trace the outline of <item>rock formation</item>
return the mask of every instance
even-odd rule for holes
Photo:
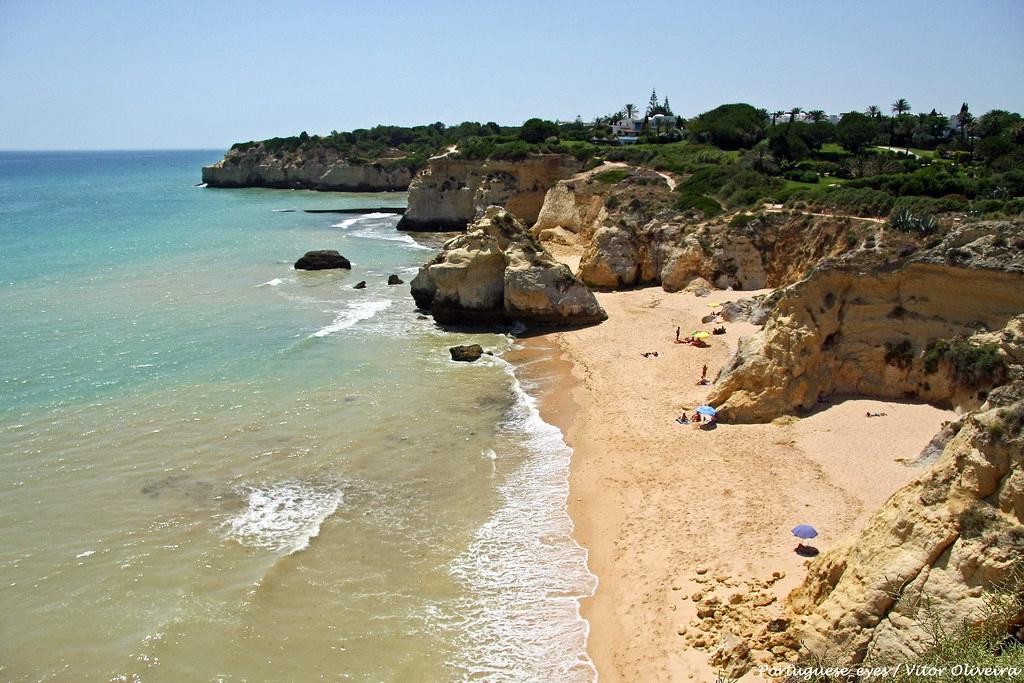
[[[452,347],[449,349],[452,360],[462,362],[473,362],[479,359],[483,354],[483,350],[481,346],[477,344],[470,345],[460,345]]]
[[[915,481],[895,493],[871,519],[861,533],[845,540],[810,563],[807,580],[789,596],[789,606],[794,616],[794,634],[812,654],[828,652],[842,663],[869,660],[892,663],[917,655],[930,644],[923,626],[934,620],[952,630],[963,623],[976,624],[986,617],[984,592],[1011,579],[1024,562],[1024,382],[996,388],[981,411],[968,415],[933,467]]]
[[[543,242],[578,244],[583,250],[578,275],[589,285],[607,288],[659,284],[667,291],[681,291],[693,278],[702,277],[720,288],[751,289],[782,286],[794,282],[819,261],[872,243],[881,226],[869,220],[788,214],[763,213],[755,216],[706,220],[701,213],[674,209],[676,198],[664,176],[648,169],[615,167],[596,169],[559,182],[549,190],[532,233]],[[601,181],[608,169],[629,174],[612,183]]]
[[[558,180],[569,177],[580,170],[581,164],[570,155],[530,155],[522,160],[469,160],[447,156],[433,159],[413,180],[409,188],[408,208],[398,226],[398,230],[419,231],[460,231],[482,214],[485,208],[491,205],[501,206],[530,224],[535,221],[543,203],[546,191]]]
[[[473,223],[465,234],[448,241],[439,255],[421,268],[411,284],[412,295],[420,308],[429,309],[439,323],[467,325],[506,323],[518,321],[528,324],[559,325],[590,324],[606,319],[606,314],[594,297],[566,266],[553,259],[528,233],[522,223],[502,207],[489,207],[482,218]]]
[[[760,333],[741,341],[738,352],[723,370],[709,398],[726,421],[759,422],[814,407],[820,395],[852,394],[894,398],[914,398],[967,411],[979,407],[989,388],[1005,381],[1008,366],[1012,365],[1014,334],[1011,319],[1024,309],[1024,253],[1014,247],[994,247],[996,227],[980,225],[953,231],[942,242],[903,263],[882,264],[860,256],[819,267],[805,279],[782,292],[771,316]],[[997,229],[1021,232],[1021,226],[1006,226]]]
[[[399,191],[407,189],[417,168],[403,163],[401,159],[382,159],[367,163],[356,163],[345,158],[336,149],[321,146],[311,150],[270,152],[262,142],[251,145],[233,147],[221,161],[202,168],[202,180],[210,187],[234,188],[243,187],[257,187],[362,192]]]
[[[318,250],[316,251],[310,251],[294,263],[294,268],[298,270],[347,269],[351,269],[351,265],[350,261],[335,250]]]
[[[404,281],[398,276],[394,274],[390,274],[387,280],[387,285],[399,285],[404,284]]]

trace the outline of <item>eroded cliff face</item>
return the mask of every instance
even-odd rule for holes
[[[419,307],[430,311],[439,323],[455,325],[487,325],[517,322],[539,325],[578,325],[599,322],[608,317],[593,295],[571,272],[568,267],[552,258],[528,234],[524,225],[503,207],[491,206],[465,233],[448,241],[439,255],[423,266],[411,284],[411,293]]]
[[[568,155],[532,155],[520,161],[492,160],[470,160],[447,156],[434,159],[414,178],[409,188],[408,208],[398,226],[399,230],[420,231],[453,231],[462,230],[492,205],[501,206],[528,223],[534,223],[539,213],[547,190],[557,181],[571,176],[580,170],[580,162]]]
[[[736,222],[730,219],[703,220],[702,215],[673,209],[676,197],[665,178],[652,170],[619,166],[609,170],[627,171],[628,177],[614,183],[601,182],[601,173],[610,169],[599,168],[556,183],[548,192],[532,233],[542,241],[576,244],[583,250],[578,275],[590,286],[613,288],[659,284],[667,291],[679,291],[698,276],[719,287],[743,290],[782,286],[796,281],[820,260],[869,246],[873,249],[881,226],[876,222],[851,218],[767,213]]]
[[[1024,384],[1019,382],[996,389],[981,411],[968,415],[933,467],[915,481],[894,494],[861,531],[810,562],[807,580],[788,597],[793,634],[809,653],[826,654],[842,663],[869,660],[893,663],[920,653],[931,644],[923,625],[934,619],[952,629],[964,623],[974,625],[986,618],[984,592],[1010,580],[1024,561],[1024,437]],[[1018,333],[1024,320],[1017,319]]]
[[[392,160],[383,160],[362,164],[351,163],[333,149],[323,148],[307,151],[270,153],[259,144],[241,150],[233,149],[220,162],[202,168],[202,180],[210,187],[234,188],[247,187],[362,192],[400,191],[408,189],[415,170]]]
[[[741,341],[737,353],[722,371],[709,398],[726,421],[759,422],[813,408],[821,395],[850,394],[895,398],[914,398],[962,410],[973,410],[983,402],[986,390],[1005,381],[1015,342],[1013,327],[1004,329],[1024,308],[1024,255],[1016,246],[993,247],[994,233],[973,228],[952,232],[941,244],[903,263],[885,265],[865,258],[821,266],[800,282],[784,291],[762,331]]]

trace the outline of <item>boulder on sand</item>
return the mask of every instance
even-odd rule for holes
[[[335,250],[318,250],[306,252],[305,255],[295,262],[294,267],[297,270],[345,269],[351,269],[351,265],[350,261]]]

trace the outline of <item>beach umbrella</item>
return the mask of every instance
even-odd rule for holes
[[[717,415],[717,411],[713,406],[708,405],[697,406],[696,411],[698,414],[707,415],[713,417]]]
[[[804,540],[816,537],[818,533],[813,527],[805,524],[801,524],[793,528],[792,531],[793,535]]]
[[[711,336],[709,332],[703,331],[695,331],[691,336],[698,339],[706,338]]]

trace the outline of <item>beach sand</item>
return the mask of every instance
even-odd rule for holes
[[[708,303],[729,300],[733,292],[714,292],[706,298],[652,288],[597,294],[610,319],[597,326],[534,337],[525,342],[526,352],[548,357],[560,377],[541,399],[542,416],[562,429],[573,450],[569,503],[578,541],[589,550],[589,567],[600,579],[595,597],[583,601],[582,613],[591,623],[589,650],[603,682],[715,680],[707,649],[697,649],[679,631],[695,634],[697,606],[691,595],[713,591],[724,600],[745,590],[743,581],[767,579],[776,601],[761,608],[766,615],[780,614],[785,595],[803,580],[806,559],[797,555],[790,530],[797,524],[812,524],[821,533],[811,544],[824,551],[846,535],[856,532],[890,494],[923,471],[902,461],[913,460],[952,413],[925,405],[876,400],[834,398],[811,415],[759,425],[719,425],[711,431],[677,423],[675,417],[703,403],[711,387],[697,385],[704,363],[712,380],[735,350],[739,338],[758,329],[749,323],[727,324],[727,335],[708,337],[709,349],[673,343],[677,325],[685,335],[696,329],[711,329],[699,321],[712,310]],[[865,417],[868,411],[886,412],[884,417]]]

